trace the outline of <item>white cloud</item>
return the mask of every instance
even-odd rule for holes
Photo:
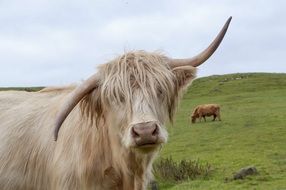
[[[196,2],[185,0],[153,1],[149,0],[143,1],[114,0],[108,1],[99,0],[95,1],[87,0],[80,1],[76,0],[69,1],[65,0],[31,0],[25,1],[11,0],[0,2],[0,56],[1,74],[0,86],[14,86],[55,85],[73,82],[85,78],[95,70],[96,64],[103,63],[126,50],[143,49],[148,51],[163,50],[170,56],[178,57],[189,57],[204,49],[212,40],[228,17],[232,14],[233,20],[225,39],[219,49],[205,65],[200,68],[199,76],[233,72],[262,71],[274,72],[278,71],[286,72],[286,68],[283,63],[285,48],[283,43],[286,39],[286,27],[281,18],[285,17],[284,9],[286,1],[278,0],[274,3],[266,0],[240,1],[231,1],[223,0],[215,1],[205,0]]]

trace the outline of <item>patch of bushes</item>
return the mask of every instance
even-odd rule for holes
[[[194,179],[198,177],[208,177],[212,169],[211,168],[210,164],[206,163],[204,164],[197,160],[191,161],[193,160],[186,160],[184,159],[179,162],[175,162],[171,157],[168,158],[163,158],[156,162],[153,167],[154,173],[156,177],[158,177],[163,180],[169,181],[173,181],[177,182],[190,179]]]
[[[0,88],[0,91],[10,91],[8,90],[22,91],[33,92],[38,91],[44,88],[45,87],[3,87],[5,88]]]

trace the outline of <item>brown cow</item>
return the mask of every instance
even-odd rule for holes
[[[180,95],[192,81],[195,76],[196,68],[210,57],[219,45],[223,38],[231,19],[230,18],[214,41],[205,51],[190,59],[173,59],[157,53],[148,53],[144,51],[129,52],[99,67],[97,72],[81,84],[75,87],[71,86],[66,88],[48,88],[38,92],[29,92],[9,91],[0,93],[0,190],[145,190],[152,177],[152,164],[162,144],[167,142],[167,131],[165,127],[166,122],[172,120]]]
[[[200,105],[195,108],[191,116],[191,119],[192,123],[195,123],[197,118],[199,118],[200,123],[201,122],[201,118],[203,117],[206,123],[206,116],[213,116],[213,121],[215,121],[216,117],[217,117],[219,121],[221,121],[220,114],[220,105],[216,104],[206,104],[204,105]]]

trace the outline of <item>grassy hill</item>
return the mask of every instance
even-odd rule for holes
[[[236,74],[206,77],[197,79],[189,89],[182,100],[173,126],[168,126],[169,134],[169,142],[163,148],[157,161],[161,158],[168,158],[172,156],[173,160],[179,161],[183,159],[192,160],[199,160],[203,163],[209,163],[212,168],[211,174],[206,178],[200,178],[176,183],[159,179],[159,183],[160,189],[173,190],[187,190],[191,189],[202,190],[238,190],[236,189],[279,190],[286,189],[286,74],[268,74],[255,73],[251,74]],[[222,106],[221,110],[222,122],[213,122],[208,117],[208,121],[194,124],[189,124],[189,114],[196,105],[206,103],[218,103]],[[250,176],[243,180],[234,181],[224,179],[231,178],[233,173],[243,167],[252,165],[256,166],[259,173],[258,175]],[[40,88],[14,88],[12,89],[32,91],[42,89]],[[6,88],[1,90],[10,90]]]
[[[220,190],[227,189],[264,189],[275,190],[286,189],[286,78],[286,74],[270,74],[252,73],[250,74],[234,74],[201,78],[194,81],[192,86],[188,90],[181,102],[174,125],[169,127],[169,142],[164,147],[160,153],[160,158],[168,158],[170,155],[175,160],[179,161],[183,159],[198,160],[209,163],[213,169],[209,177],[175,183],[159,180],[160,189],[166,189],[170,190],[197,189],[201,190],[212,189],[216,189]],[[189,124],[189,114],[196,105],[206,103],[217,103],[221,105],[221,110],[222,122],[212,122],[208,117],[208,121],[194,124]],[[255,165],[259,173],[258,175],[250,176],[243,180],[226,180],[226,178],[231,178],[233,174],[241,168],[250,165]]]

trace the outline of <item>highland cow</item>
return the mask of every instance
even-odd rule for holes
[[[142,51],[128,52],[99,67],[97,72],[81,84],[73,87],[47,88],[37,92],[31,92],[9,91],[0,93],[0,186],[0,190],[138,190],[145,190],[152,179],[152,163],[161,145],[167,142],[168,135],[165,127],[165,123],[172,120],[180,95],[187,87],[195,77],[196,67],[206,61],[215,51],[224,37],[231,19],[229,18],[222,30],[208,48],[198,55],[189,59],[173,59],[161,54]]]
[[[195,108],[191,116],[191,119],[192,123],[195,123],[197,118],[199,118],[200,123],[201,122],[201,118],[204,118],[205,123],[206,121],[206,116],[213,116],[213,120],[214,122],[217,117],[219,121],[221,121],[220,112],[220,105],[216,104],[203,104],[205,105],[200,105]]]

